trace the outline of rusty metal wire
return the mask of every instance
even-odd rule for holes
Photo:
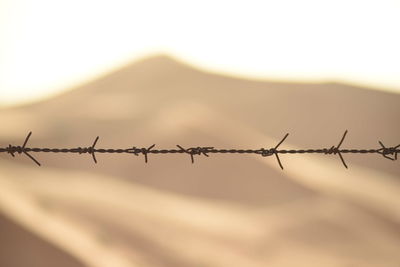
[[[38,148],[26,147],[31,136],[32,132],[29,132],[21,147],[9,144],[8,146],[0,149],[0,153],[9,153],[13,158],[17,154],[23,154],[27,156],[39,166],[41,166],[38,160],[33,157],[29,152],[44,153],[67,153],[90,154],[94,162],[97,164],[96,153],[123,153],[132,154],[136,156],[143,155],[146,164],[147,163],[149,154],[169,154],[180,153],[189,155],[193,164],[194,162],[194,156],[204,156],[209,157],[209,154],[257,154],[263,157],[275,156],[278,164],[282,170],[284,170],[279,154],[313,154],[338,155],[345,168],[348,168],[343,155],[347,153],[358,154],[379,154],[385,158],[393,161],[397,160],[397,156],[400,151],[400,144],[392,147],[387,147],[380,141],[378,141],[380,148],[370,149],[342,149],[341,147],[344,141],[348,131],[346,130],[343,135],[338,144],[329,148],[313,149],[302,149],[294,150],[278,149],[290,134],[287,133],[278,144],[271,148],[249,149],[217,149],[213,147],[205,146],[200,146],[187,148],[177,145],[177,149],[155,149],[155,144],[148,147],[139,148],[134,146],[129,148],[116,149],[112,148],[95,148],[100,137],[96,137],[92,145],[88,147],[64,148]]]

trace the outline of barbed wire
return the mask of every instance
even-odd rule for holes
[[[0,148],[0,153],[9,153],[13,158],[17,154],[23,154],[27,156],[39,166],[41,166],[40,162],[31,155],[30,152],[41,153],[67,153],[90,154],[94,162],[97,164],[96,153],[123,153],[132,154],[136,156],[143,155],[146,164],[148,161],[149,154],[187,154],[191,157],[191,162],[194,163],[194,157],[203,155],[209,158],[209,154],[257,154],[263,157],[275,156],[277,162],[282,170],[284,170],[279,154],[314,154],[337,155],[346,169],[348,167],[342,154],[350,153],[353,154],[379,154],[385,158],[393,161],[397,160],[397,156],[400,151],[400,144],[392,147],[387,147],[380,141],[378,141],[380,148],[370,149],[342,149],[341,147],[346,137],[348,131],[346,130],[339,141],[338,145],[334,145],[329,148],[313,149],[278,149],[289,135],[288,133],[282,138],[280,142],[273,147],[269,148],[251,149],[219,149],[209,146],[200,146],[187,148],[177,145],[177,149],[155,149],[155,144],[148,147],[139,148],[134,146],[129,148],[123,148],[119,149],[111,148],[96,148],[99,137],[97,136],[91,146],[87,147],[63,148],[37,148],[27,147],[27,144],[32,134],[30,131],[25,139],[22,146],[17,146],[9,144],[7,147]]]

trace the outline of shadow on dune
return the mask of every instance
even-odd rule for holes
[[[0,246],[0,266],[20,267],[24,266],[39,267],[55,266],[64,267],[83,267],[84,265],[77,260],[60,249],[49,243],[32,233],[0,214],[0,235],[1,239]]]

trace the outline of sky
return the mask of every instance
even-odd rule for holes
[[[0,105],[12,105],[48,97],[138,59],[156,53],[165,53],[208,70],[254,78],[300,81],[335,81],[359,84],[365,86],[400,92],[400,0],[344,0],[325,1],[321,0],[237,1],[207,1],[151,1],[123,1],[119,0],[105,1],[0,0]]]

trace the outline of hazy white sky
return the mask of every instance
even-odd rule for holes
[[[307,79],[348,81],[400,91],[400,1],[394,0],[343,0],[325,1],[321,0],[233,1],[187,1],[119,1],[100,1],[0,0],[0,104],[9,104],[39,98],[80,83],[135,59],[154,52],[165,52],[205,68],[235,74],[266,78],[303,80]]]

